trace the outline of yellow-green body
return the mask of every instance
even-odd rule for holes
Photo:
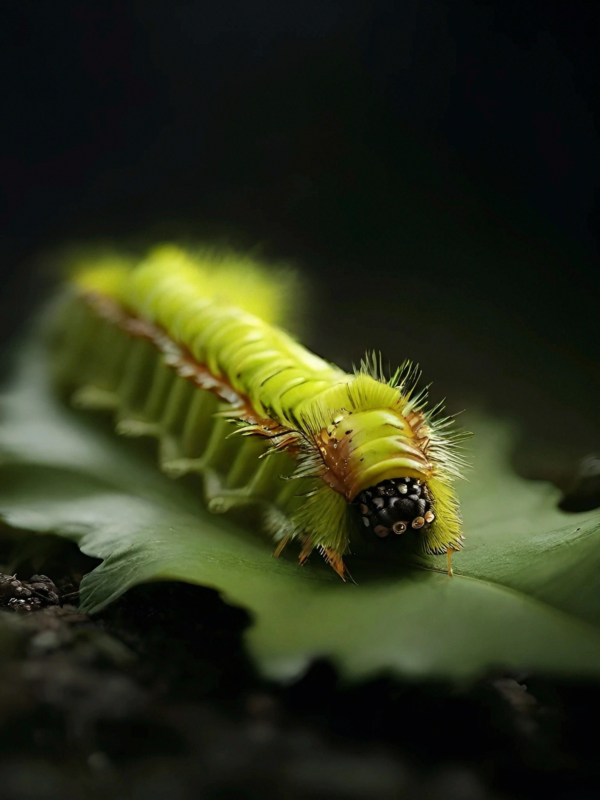
[[[351,547],[347,508],[363,490],[389,478],[409,476],[426,481],[435,501],[436,519],[423,536],[423,548],[432,553],[461,548],[460,516],[452,482],[459,472],[451,438],[444,433],[447,422],[424,410],[424,396],[412,397],[416,371],[407,366],[390,382],[384,381],[375,363],[365,364],[357,373],[347,374],[302,347],[292,336],[271,323],[286,316],[286,304],[294,300],[279,289],[278,278],[265,274],[254,262],[234,256],[193,255],[173,246],[161,246],[139,264],[111,259],[76,266],[70,283],[75,290],[67,310],[62,313],[55,350],[61,381],[76,390],[79,403],[114,408],[120,433],[156,435],[163,441],[161,463],[171,475],[196,470],[221,487],[209,501],[221,496],[223,506],[239,492],[266,505],[267,528],[278,539],[300,538],[305,555],[318,546],[333,565]],[[222,452],[220,469],[211,468],[205,453],[212,435],[214,450],[228,451],[233,459],[229,465]],[[190,443],[203,438],[194,434],[212,428],[196,453]],[[230,436],[229,420],[240,421],[240,435]],[[143,335],[137,334],[136,321],[146,324]],[[264,453],[273,452],[273,458],[257,460]],[[211,376],[222,389],[210,388]],[[281,471],[291,481],[279,481]]]

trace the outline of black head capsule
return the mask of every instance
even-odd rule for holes
[[[385,480],[359,494],[356,502],[366,534],[372,533],[383,539],[391,534],[401,535],[410,529],[418,530],[429,525],[436,518],[432,506],[432,499],[427,486],[421,480],[409,477]]]

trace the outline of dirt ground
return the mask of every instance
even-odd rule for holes
[[[267,683],[257,675],[245,655],[240,635],[249,621],[245,613],[222,602],[215,591],[170,582],[136,588],[94,620],[77,612],[77,582],[94,564],[71,548],[54,554],[36,575],[26,563],[16,576],[0,575],[0,784],[3,796],[17,800],[91,797],[187,799],[343,799],[442,798],[446,800],[480,800],[539,796],[579,798],[596,797],[595,726],[600,700],[599,686],[547,680],[534,675],[490,675],[463,689],[440,684],[404,683],[384,676],[363,686],[342,686],[330,665],[317,662],[297,684],[284,686]]]

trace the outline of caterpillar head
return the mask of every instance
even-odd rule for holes
[[[356,508],[361,516],[363,533],[369,538],[394,540],[403,533],[415,533],[426,553],[445,553],[449,545],[455,550],[461,547],[461,522],[455,490],[440,461],[439,435],[433,432],[422,414],[405,415],[393,409],[374,409],[340,416],[327,428],[322,429],[317,440],[323,464],[321,476],[326,484]]]
[[[395,540],[401,534],[414,532],[425,553],[445,553],[449,548],[460,549],[462,539],[460,514],[453,479],[460,476],[461,457],[454,452],[456,440],[446,433],[448,421],[410,406],[406,398],[397,393],[396,402],[384,407],[375,404],[383,399],[372,395],[374,389],[363,375],[359,388],[351,398],[350,408],[342,407],[325,422],[313,427],[312,440],[318,453],[318,474],[331,490],[340,495],[360,513],[363,531],[369,538]]]
[[[366,534],[371,533],[383,539],[391,534],[401,535],[408,530],[426,530],[436,517],[432,507],[432,498],[427,485],[417,478],[406,477],[395,479],[387,479],[361,492],[355,500]]]

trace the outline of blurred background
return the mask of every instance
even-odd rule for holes
[[[513,420],[522,434],[514,462],[525,475],[548,477],[567,490],[582,456],[600,450],[600,368],[598,234],[600,219],[599,64],[600,14],[596,3],[529,0],[513,3],[464,0],[298,0],[294,2],[167,0],[38,3],[24,0],[4,6],[0,29],[4,103],[1,161],[1,336],[6,342],[47,290],[43,259],[64,241],[91,237],[140,243],[158,238],[226,239],[242,247],[260,246],[266,257],[293,261],[313,284],[307,344],[347,368],[368,348],[380,349],[393,365],[408,357],[419,361],[436,400],[447,395],[450,411],[475,407]]]

